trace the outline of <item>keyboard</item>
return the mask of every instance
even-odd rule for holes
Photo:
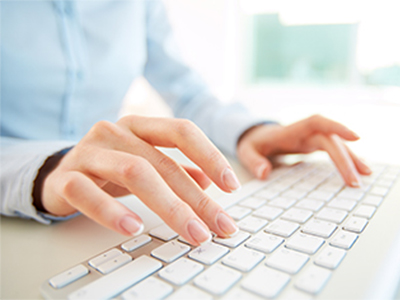
[[[130,239],[50,278],[41,287],[42,296],[51,299],[212,299],[269,299],[281,297],[285,299],[311,299],[319,295],[357,243],[363,239],[363,235],[374,223],[374,217],[393,186],[400,176],[400,167],[373,164],[371,176],[362,176],[363,185],[359,188],[347,187],[334,167],[328,163],[301,163],[294,166],[276,168],[266,181],[254,180],[243,186],[239,192],[216,200],[236,221],[241,231],[232,237],[223,239],[215,236],[211,242],[197,247],[190,244],[164,224],[152,229],[147,233]]]

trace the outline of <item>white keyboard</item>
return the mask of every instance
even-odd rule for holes
[[[362,178],[363,186],[357,189],[347,187],[331,164],[303,163],[295,166],[275,169],[267,181],[255,180],[244,186],[238,194],[217,200],[237,222],[240,232],[229,239],[214,237],[212,242],[199,247],[193,247],[164,224],[147,233],[129,240],[51,278],[42,285],[42,293],[45,298],[91,299],[247,299],[275,298],[282,296],[286,299],[310,299],[319,294],[351,250],[368,226],[373,226],[374,216],[393,185],[400,176],[400,167],[375,165],[371,176]]]

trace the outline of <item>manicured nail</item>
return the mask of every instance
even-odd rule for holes
[[[125,216],[121,219],[120,224],[120,226],[126,231],[130,233],[131,235],[136,236],[142,233],[144,229],[144,225],[141,223],[140,223],[134,218],[130,216]]]
[[[211,241],[212,236],[208,229],[205,228],[198,220],[194,219],[188,222],[188,231],[194,241],[195,241],[199,244],[203,244],[208,242]]]
[[[362,167],[364,172],[369,175],[370,173],[371,175],[372,171],[369,167],[364,161],[360,160],[361,162]]]
[[[256,172],[256,175],[258,179],[263,179],[265,176],[266,171],[267,173],[268,166],[265,164],[261,164],[258,168]]]
[[[362,183],[360,177],[357,175],[353,175],[351,179],[351,186],[354,187],[358,188],[362,186]]]
[[[359,182],[355,181],[352,181],[351,184],[351,186],[355,188],[359,188],[361,186]]]
[[[358,134],[351,130],[348,131],[356,138],[359,139],[360,137]]]
[[[220,212],[218,215],[217,219],[217,223],[220,229],[226,234],[230,236],[233,236],[238,233],[239,229],[233,220],[223,212]]]
[[[232,170],[228,167],[224,170],[222,177],[223,181],[228,188],[232,191],[236,191],[237,190],[241,187],[240,183],[238,179]]]

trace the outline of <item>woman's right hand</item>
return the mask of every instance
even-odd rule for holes
[[[97,122],[77,145],[65,155],[58,166],[47,176],[44,182],[41,198],[44,208],[50,213],[57,216],[65,216],[79,211],[102,225],[125,235],[134,235],[140,233],[143,228],[142,221],[139,216],[113,198],[131,193],[135,195],[164,220],[166,224],[192,244],[197,245],[211,239],[210,230],[223,237],[233,235],[238,229],[232,218],[215,202],[208,197],[202,189],[212,181],[225,192],[230,192],[239,188],[240,184],[226,159],[199,129],[190,121],[179,119],[139,117],[131,115],[120,119],[116,124],[105,121]],[[202,169],[183,167],[157,149],[156,146],[177,148]]]

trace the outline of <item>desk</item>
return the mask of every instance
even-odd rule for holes
[[[42,225],[34,221],[2,217],[1,222],[1,288],[0,299],[40,299],[39,287],[46,279],[119,243],[128,238],[100,226],[83,216],[79,216],[71,220],[64,222],[59,222],[49,226]],[[338,107],[334,110],[330,106],[316,111],[343,121],[365,138],[352,147],[364,157],[384,162],[394,162],[400,165],[399,144],[400,114],[400,106],[374,107],[361,106],[364,118],[357,118],[360,107],[355,106],[347,108],[344,115],[343,108]],[[147,209],[141,202],[131,196],[120,200],[140,215],[144,215]],[[243,184],[252,178],[250,174],[235,162],[231,162]],[[302,106],[300,113],[298,107],[288,109],[285,121],[292,118],[296,111],[296,117],[303,116],[310,107]],[[148,213],[145,222],[145,230],[162,222],[154,213]],[[218,197],[222,193],[213,187],[208,191],[212,197]],[[316,112],[315,107],[309,111]]]

